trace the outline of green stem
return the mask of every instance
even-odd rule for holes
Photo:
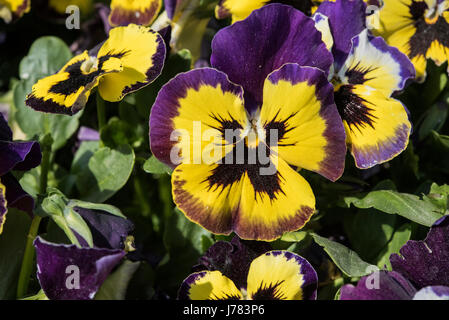
[[[29,231],[27,238],[22,264],[19,276],[17,291],[17,298],[19,299],[23,297],[27,294],[30,279],[35,255],[35,251],[33,243],[38,233],[40,223],[42,219],[39,215],[34,215]],[[51,143],[48,145],[45,141],[42,145],[42,157],[40,181],[40,185],[39,192],[41,195],[46,193],[48,178],[48,173],[50,165]]]
[[[101,130],[106,124],[106,117],[105,102],[101,97],[99,93],[97,91],[97,98],[96,96],[97,106],[97,110],[98,126],[98,130],[101,134]],[[100,148],[101,146],[102,148],[103,144],[100,138]]]

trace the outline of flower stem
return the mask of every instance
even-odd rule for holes
[[[20,271],[17,289],[17,298],[19,299],[23,297],[27,294],[35,255],[35,250],[33,246],[33,243],[38,233],[40,223],[42,219],[41,217],[35,214],[32,221],[27,238],[21,269]],[[50,165],[51,145],[51,137],[49,143],[43,142],[42,145],[42,157],[41,168],[40,183],[39,194],[44,194],[46,193],[48,178],[48,173]]]
[[[97,104],[97,108],[98,128],[99,133],[104,126],[105,126],[106,122],[105,103],[105,102],[101,97],[99,93],[97,91],[97,100],[96,98]]]

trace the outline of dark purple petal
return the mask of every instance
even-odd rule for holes
[[[329,18],[329,24],[334,42],[332,50],[337,70],[343,65],[351,48],[351,39],[365,29],[366,13],[366,4],[361,0],[337,0],[334,2],[326,1],[321,4],[317,10],[317,12]]]
[[[121,250],[117,250],[90,248],[79,248],[74,245],[63,245],[50,243],[38,237],[34,242],[36,250],[37,258],[37,277],[44,292],[50,300],[86,300],[93,299],[97,291],[113,269],[121,260],[125,256],[126,252]]]
[[[449,300],[449,287],[443,286],[430,286],[422,289],[416,293],[413,299],[414,300]]]
[[[124,242],[129,234],[134,228],[133,224],[130,220],[97,210],[92,210],[79,207],[73,207],[74,211],[81,215],[81,216],[85,221],[87,223],[92,234],[94,246],[99,248],[118,249],[124,249]]]
[[[259,256],[264,253],[271,250],[271,246],[265,242],[241,240],[239,237],[235,236],[231,242],[220,241],[211,246],[204,255],[198,261],[198,265],[193,267],[193,271],[196,272],[206,270],[212,271],[217,270],[219,271],[230,279],[236,284],[237,288],[246,288],[248,271],[252,261]]]
[[[438,285],[449,286],[449,216],[447,215],[440,219],[433,225],[424,241],[416,241],[410,240],[400,249],[399,254],[393,254],[390,258],[391,265],[393,270],[401,273],[414,284],[418,288]]]
[[[7,211],[6,189],[7,188],[3,185],[1,179],[0,181],[0,234],[2,233],[4,224],[5,222]]]
[[[2,113],[0,113],[0,141],[12,141],[13,135],[13,134],[10,128],[9,127],[8,123]]]
[[[252,111],[262,104],[263,84],[268,74],[287,63],[296,63],[302,66],[310,66],[319,68],[327,74],[332,63],[332,57],[321,39],[321,33],[316,30],[313,20],[297,10],[289,6],[277,4],[271,4],[255,11],[247,18],[221,30],[217,33],[212,42],[212,48],[211,65],[227,74],[231,81],[243,86],[245,93],[245,102],[247,110]]]
[[[34,207],[34,199],[27,193],[23,190],[19,183],[16,179],[11,173],[7,173],[7,174],[1,177],[1,183],[5,186],[6,190],[6,198],[8,207],[13,207],[28,213],[28,214],[32,215]]]
[[[12,170],[28,170],[35,167],[39,165],[41,161],[41,153],[39,144],[36,142],[20,142],[4,141],[0,141],[0,152],[1,156],[0,161],[0,176]]]
[[[93,129],[87,127],[81,126],[78,132],[78,133],[77,137],[79,141],[96,141],[100,140],[100,137],[99,132]]]
[[[340,296],[340,300],[411,300],[416,292],[416,289],[402,275],[396,272],[376,271],[369,276],[362,277],[357,284],[357,286],[349,285],[344,285],[341,289]]]
[[[164,0],[164,4],[167,15],[170,20],[172,20],[175,14],[177,8],[179,11],[179,5],[185,0]]]

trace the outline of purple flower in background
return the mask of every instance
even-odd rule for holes
[[[334,85],[335,97],[335,102],[345,125],[348,144],[356,165],[359,169],[366,169],[388,161],[400,154],[408,145],[411,126],[407,111],[400,101],[393,98],[392,94],[405,88],[406,81],[415,77],[415,71],[413,65],[409,59],[395,47],[388,46],[382,38],[372,36],[366,27],[366,4],[361,0],[337,0],[333,2],[325,2],[320,5],[314,16],[317,29],[321,31],[323,40],[334,57],[334,64],[329,78]]]
[[[71,228],[81,246],[50,243],[39,237],[35,240],[34,245],[36,249],[38,270],[37,275],[41,287],[48,298],[52,300],[86,300],[93,299],[96,293],[112,270],[122,261],[129,249],[127,241],[130,233],[134,228],[133,222],[121,216],[114,215],[102,210],[95,210],[81,207],[82,203],[76,203],[77,199],[73,205],[69,202],[68,206],[85,221],[92,237],[93,246],[88,246],[88,240]]]
[[[357,286],[349,285],[344,285],[341,289],[341,300],[407,300],[440,299],[449,300],[449,216],[444,216],[433,225],[424,241],[418,241],[410,240],[401,248],[399,254],[395,254],[391,255],[390,260],[393,271],[380,271],[368,276],[364,277],[358,282]]]
[[[48,298],[53,300],[84,300],[93,299],[97,291],[113,269],[122,259],[126,254],[125,250],[115,249],[91,248],[87,247],[80,248],[75,245],[54,244],[37,237],[34,243],[37,254],[37,263],[38,269],[37,276],[43,290]]]
[[[13,136],[12,132],[2,114],[0,112],[0,233],[2,232],[6,217],[7,211],[7,207],[13,207],[26,212],[32,215],[32,211],[34,207],[34,199],[24,191],[17,180],[11,172],[15,170],[22,171],[27,171],[39,165],[42,157],[40,147],[38,142],[21,142],[12,140]]]

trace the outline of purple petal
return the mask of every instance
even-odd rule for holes
[[[219,271],[230,279],[236,284],[237,288],[246,288],[248,271],[252,261],[259,256],[271,250],[271,246],[267,242],[249,241],[242,240],[236,236],[230,241],[232,242],[220,241],[211,246],[204,255],[198,261],[198,265],[193,267],[193,271],[196,272],[206,270],[212,271],[217,270]]]
[[[16,179],[11,173],[7,173],[7,174],[1,177],[1,183],[5,186],[6,192],[6,198],[8,207],[13,207],[28,213],[28,214],[32,215],[34,207],[34,199],[27,193],[23,190],[19,183]]]
[[[344,285],[341,289],[340,300],[411,300],[417,290],[400,274],[396,272],[376,271],[369,276],[362,277],[357,284],[357,286],[349,285]]]
[[[9,126],[7,121],[1,112],[0,114],[0,141],[12,141],[13,135],[13,134]]]
[[[90,248],[79,248],[74,245],[63,245],[50,243],[38,237],[34,240],[37,256],[37,265],[38,269],[37,276],[43,290],[49,299],[56,300],[84,300],[93,299],[97,291],[113,269],[121,260],[125,256],[126,252],[121,250],[117,250]]]
[[[313,20],[297,10],[289,6],[277,4],[271,4],[255,11],[246,19],[223,29],[217,33],[212,42],[212,48],[211,65],[224,72],[228,75],[231,81],[243,86],[245,93],[246,108],[251,112],[261,105],[263,92],[263,84],[268,74],[287,63],[296,63],[302,66],[312,66],[321,69],[327,74],[332,63],[332,57],[321,39],[321,33],[316,30]]]
[[[179,11],[179,5],[185,0],[164,0],[164,4],[167,15],[170,20],[172,20],[175,14],[177,8]]]
[[[24,171],[36,167],[40,164],[41,160],[41,154],[40,147],[39,143],[35,142],[20,142],[4,141],[0,141],[0,154],[2,155],[0,159],[0,176],[12,170],[20,170]]]
[[[87,127],[81,126],[78,132],[78,136],[77,137],[79,141],[96,141],[100,140],[100,137],[99,132],[93,129]]]
[[[3,185],[1,179],[0,181],[0,234],[2,233],[4,224],[5,222],[7,211],[6,189],[7,188]]]
[[[413,298],[413,300],[449,300],[449,287],[443,286],[430,286],[424,288],[417,292]]]
[[[390,259],[393,270],[401,273],[419,288],[438,285],[449,286],[449,216],[444,216],[433,225],[424,241],[417,241],[409,240],[400,250],[400,254],[393,254]]]
[[[321,4],[317,10],[317,12],[329,18],[329,24],[334,42],[332,50],[337,70],[342,66],[348,55],[351,48],[351,39],[365,29],[366,13],[366,6],[364,2],[360,0],[337,0],[334,2],[327,1]]]
[[[74,211],[81,215],[82,217],[88,225],[92,233],[94,246],[99,248],[118,249],[124,249],[124,242],[129,233],[134,229],[134,225],[130,220],[97,210],[92,210],[79,207],[73,207]]]

